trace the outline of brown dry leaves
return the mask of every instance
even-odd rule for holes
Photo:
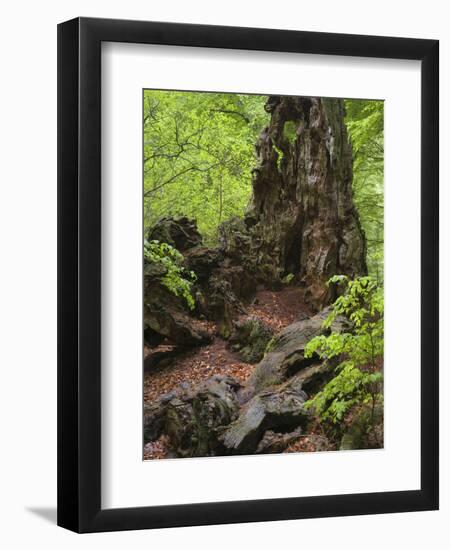
[[[172,365],[153,373],[145,373],[144,378],[144,401],[149,402],[175,389],[180,383],[185,382],[191,384],[195,384],[205,380],[216,374],[229,375],[243,383],[252,372],[254,365],[243,363],[238,356],[226,348],[226,342],[216,337],[211,344],[193,350],[175,359]]]
[[[144,374],[144,401],[149,402],[173,390],[182,382],[195,384],[207,379],[216,374],[232,376],[243,384],[252,372],[254,365],[242,362],[238,356],[227,348],[227,343],[216,336],[211,344],[193,350],[175,358],[172,365]],[[312,314],[304,303],[304,294],[303,289],[295,287],[275,291],[263,290],[257,292],[253,303],[247,308],[249,314],[258,317],[266,324],[273,329],[275,333],[303,316]],[[214,334],[216,327],[214,323],[201,321],[193,319],[194,323],[200,328]],[[153,349],[152,353],[165,350],[169,351],[173,347],[163,343],[164,344]],[[148,348],[144,350],[144,356],[151,352]]]
[[[258,317],[276,333],[296,321],[305,316],[310,316],[314,313],[304,304],[304,293],[303,289],[296,287],[291,288],[286,288],[280,291],[276,291],[264,290],[258,291],[253,302],[248,308],[249,314]]]
[[[243,384],[249,377],[255,366],[241,361],[238,355],[227,349],[227,343],[219,337],[215,336],[211,344],[192,350],[174,358],[171,365],[144,374],[144,402],[149,403],[156,400],[164,394],[174,390],[183,382],[194,386],[216,374],[231,376]],[[272,291],[266,290],[258,291],[253,302],[247,309],[249,314],[259,318],[276,333],[295,321],[312,314],[305,305],[303,289],[298,288],[285,288],[280,291]],[[146,444],[144,448],[144,459],[160,459],[166,456],[170,446],[167,436],[162,436],[157,440]],[[287,448],[285,452],[315,451],[322,445],[317,437],[313,434],[307,437],[301,437]],[[166,342],[152,350],[147,348],[143,351],[145,356],[160,351],[170,351],[174,348]],[[193,320],[200,328],[214,334],[217,327],[212,323]]]
[[[147,443],[144,447],[144,451],[143,456],[144,460],[155,459],[161,459],[166,458],[169,448],[169,441],[167,435],[162,435],[158,440]]]
[[[330,442],[328,439],[323,436],[319,435],[311,434],[307,434],[309,435],[301,436],[287,447],[284,452],[287,453],[310,452],[315,452],[335,450],[334,446]]]

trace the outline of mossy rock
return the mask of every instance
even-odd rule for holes
[[[255,453],[265,433],[269,430],[276,432],[286,433],[306,425],[310,415],[304,406],[307,396],[303,390],[301,382],[293,378],[283,384],[264,391],[255,396],[241,407],[238,418],[223,430],[219,438],[230,454],[242,454]],[[265,448],[265,443],[261,443],[260,452],[271,452]]]
[[[243,361],[250,363],[255,363],[261,360],[270,341],[273,335],[273,331],[260,320],[257,317],[252,316],[236,321],[233,326],[233,331],[230,337],[230,341],[233,350],[238,352]]]
[[[331,309],[327,308],[310,318],[296,322],[288,326],[275,336],[267,341],[264,357],[254,369],[248,381],[245,394],[250,397],[273,384],[280,384],[298,372],[318,362],[318,357],[305,358],[305,348],[310,339],[325,333],[328,329],[323,329],[323,323],[330,313]],[[348,329],[349,325],[343,317],[337,317],[330,328],[331,332],[341,332]]]
[[[161,218],[156,225],[151,228],[148,235],[148,239],[166,243],[174,247],[182,253],[192,248],[202,244],[202,237],[197,228],[196,221],[183,216],[177,217],[169,217]]]
[[[156,402],[146,406],[144,410],[144,436],[146,442],[157,439],[162,433],[169,437],[171,452],[174,457],[188,457],[217,456],[225,454],[229,454],[218,438],[221,428],[228,426],[239,416],[239,405],[236,395],[236,391],[240,386],[238,382],[230,377],[216,375],[206,381],[195,385],[181,385],[172,392],[163,396]]]
[[[342,437],[340,445],[340,450],[352,450],[372,448],[377,448],[382,446],[378,444],[374,445],[370,435],[373,429],[379,429],[383,422],[383,408],[381,405],[377,405],[374,410],[372,426],[372,412],[370,407],[366,406],[360,410],[358,414],[356,414],[347,430]]]

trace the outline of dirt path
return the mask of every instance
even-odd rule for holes
[[[149,402],[172,390],[179,384],[183,382],[196,383],[211,377],[215,374],[232,376],[241,382],[245,382],[255,366],[241,361],[237,354],[229,350],[226,341],[215,335],[212,343],[192,350],[174,358],[173,363],[170,365],[145,374],[144,379],[144,401]],[[300,318],[304,318],[312,314],[304,304],[302,288],[287,288],[280,291],[274,291],[262,290],[257,293],[252,303],[247,309],[249,314],[258,317],[276,333]],[[152,350],[152,353],[163,351],[171,351],[173,346],[164,344]],[[210,323],[206,328],[214,335],[216,327]]]
[[[283,289],[279,291],[262,290],[257,292],[251,305],[247,308],[250,315],[254,315],[259,318],[271,328],[276,333],[297,320],[303,319],[311,316],[315,313],[305,304],[304,292],[302,288],[294,287]]]
[[[225,341],[216,336],[210,344],[187,352],[175,358],[172,365],[159,369],[153,373],[144,373],[144,402],[149,402],[172,390],[181,383],[186,382],[190,384],[194,384],[207,379],[216,374],[232,376],[241,382],[245,382],[255,365],[243,363],[235,353],[227,349]]]
[[[226,341],[216,335],[216,327],[212,323],[204,327],[215,336],[210,344],[188,351],[181,355],[174,357],[173,362],[169,365],[144,374],[144,403],[150,403],[163,395],[173,390],[181,383],[195,384],[207,379],[216,374],[229,375],[243,383],[247,380],[256,365],[242,362],[237,354],[228,349]],[[248,314],[258,317],[276,333],[297,320],[311,316],[312,312],[304,303],[304,296],[302,288],[286,288],[279,291],[262,290],[257,292],[253,301],[247,308]],[[147,444],[144,450],[144,458],[163,458],[166,452],[165,441],[163,439]],[[162,351],[169,352],[174,348],[166,343],[151,351],[155,353]]]

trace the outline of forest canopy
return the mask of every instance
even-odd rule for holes
[[[247,209],[251,195],[252,170],[256,165],[255,144],[261,131],[267,124],[270,117],[264,108],[268,96],[221,93],[185,92],[145,90],[143,105],[144,137],[144,224],[146,233],[162,217],[184,215],[195,220],[206,243],[213,244],[217,241],[219,224],[233,217],[242,217]],[[367,261],[370,274],[382,281],[383,269],[383,139],[384,105],[382,101],[345,99],[346,114],[345,121],[353,149],[353,183],[354,199],[368,243]]]
[[[266,97],[234,94],[221,94],[153,91],[147,89],[144,100],[144,171],[145,225],[150,228],[160,217],[181,214],[196,219],[200,231],[208,241],[213,242],[217,237],[217,227],[223,221],[233,216],[242,216],[247,206],[251,192],[251,170],[255,164],[254,144],[259,133],[269,118],[263,107]]]

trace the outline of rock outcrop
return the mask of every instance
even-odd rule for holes
[[[279,452],[298,438],[310,419],[310,413],[304,406],[310,392],[314,392],[332,376],[334,364],[314,358],[309,360],[304,357],[305,346],[312,337],[324,333],[323,322],[329,313],[328,308],[310,319],[293,323],[271,340],[270,350],[256,367],[247,383],[243,386],[231,377],[214,376],[196,387],[181,383],[178,389],[145,408],[144,415],[145,437],[147,441],[155,440],[162,434],[168,436],[174,456],[200,456]],[[334,332],[348,329],[348,324],[338,317],[331,327]]]
[[[206,343],[211,340],[211,335],[204,330],[199,323],[192,319],[182,299],[169,291],[161,282],[159,276],[155,274],[153,269],[147,269],[145,265],[144,270],[144,342],[151,347],[157,345],[166,338],[177,346],[186,348]]]
[[[158,223],[150,231],[148,235],[148,240],[155,240],[169,244],[178,250],[183,253],[192,248],[202,244],[202,237],[197,228],[195,221],[183,216],[177,217],[168,217],[160,219]]]
[[[273,335],[273,331],[268,327],[258,318],[254,316],[248,316],[237,320],[233,325],[233,330],[229,340],[233,350],[238,352],[243,361],[247,363],[256,363],[260,361],[264,355],[267,346]]]
[[[226,449],[232,454],[243,454],[255,452],[266,430],[286,430],[293,429],[306,422],[308,418],[308,413],[303,406],[308,397],[302,389],[301,383],[294,378],[285,383],[270,389],[264,390],[256,395],[242,407],[238,418],[227,427],[220,437]]]
[[[144,437],[146,441],[151,441],[156,439],[163,433],[169,437],[173,452],[176,457],[214,456],[226,454],[222,444],[219,439],[220,428],[228,425],[238,417],[239,404],[235,393],[240,384],[230,377],[215,376],[195,388],[188,387],[180,387],[178,391],[164,395],[159,401],[148,406],[144,410]]]
[[[293,323],[283,330],[269,342],[264,358],[255,368],[244,390],[244,398],[252,395],[270,386],[282,383],[298,372],[309,367],[309,370],[304,372],[303,386],[313,383],[315,379],[324,375],[329,371],[329,366],[324,364],[316,358],[305,358],[305,346],[313,338],[329,331],[340,332],[349,329],[348,323],[344,318],[338,317],[334,322],[330,329],[323,329],[323,322],[331,311],[328,307],[311,318]]]

